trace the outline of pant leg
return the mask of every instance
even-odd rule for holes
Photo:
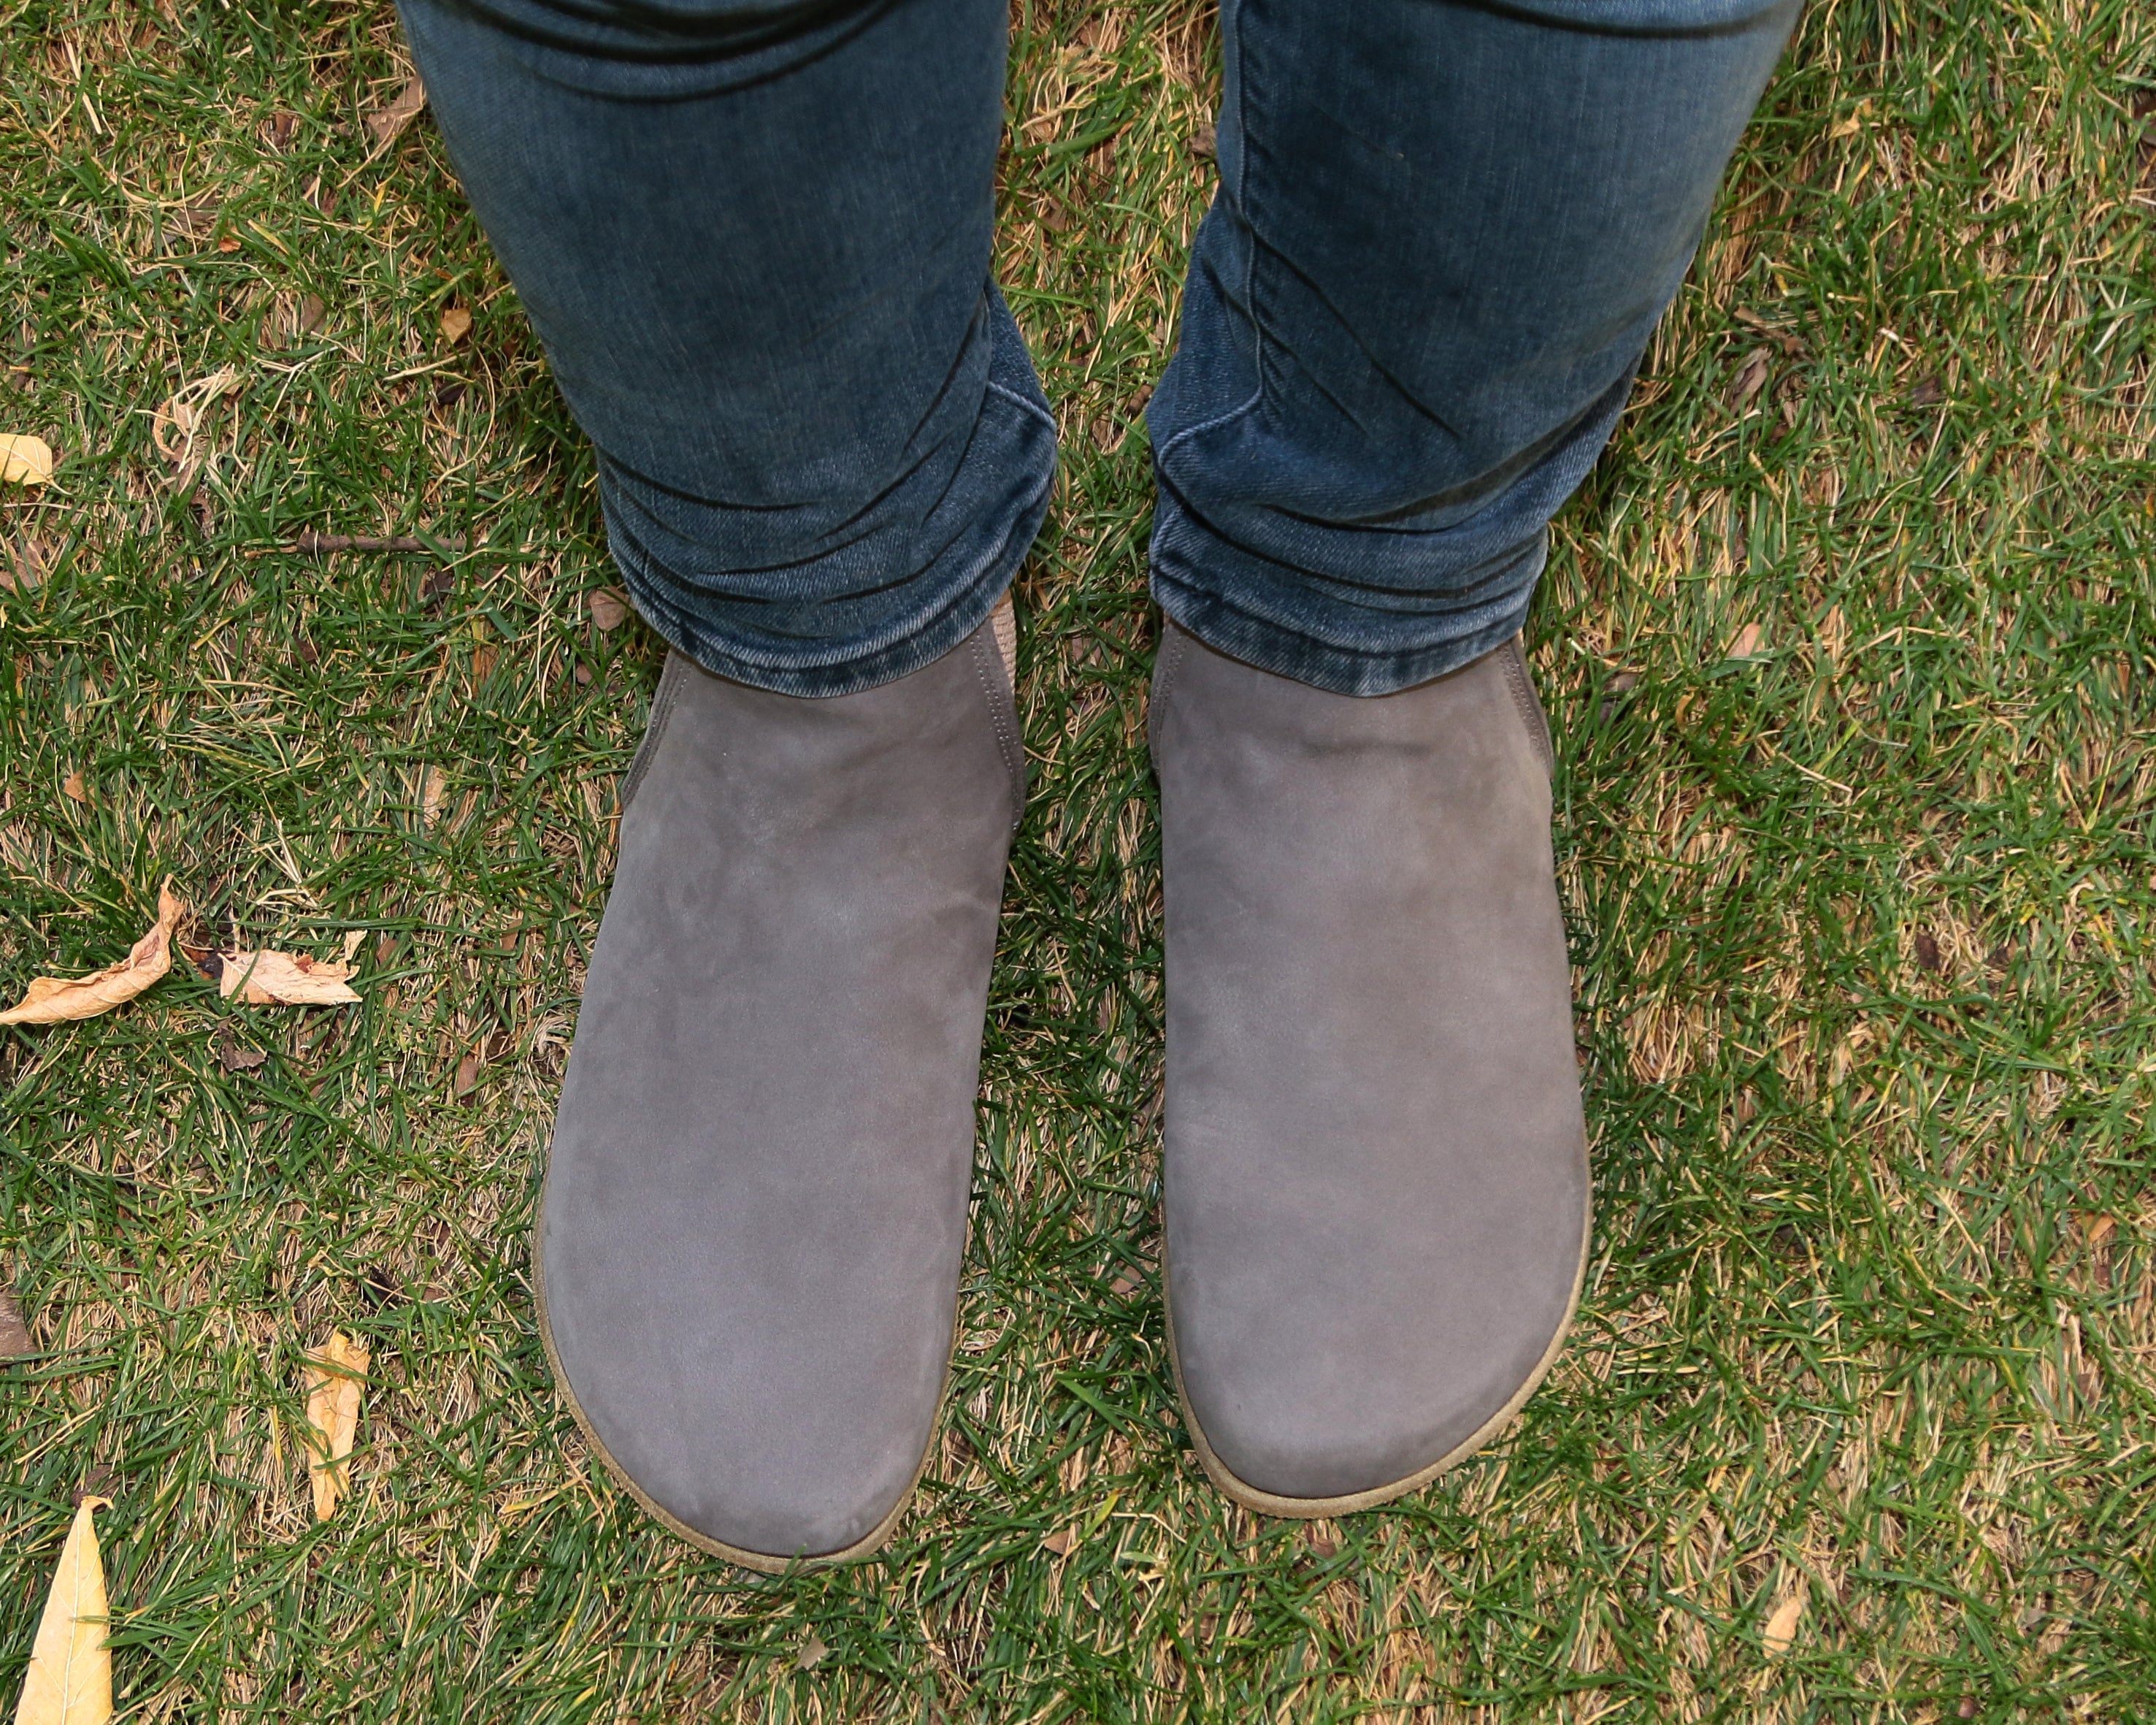
[[[957,644],[988,615],[1040,523],[1052,481],[1055,432],[1016,327],[988,277],[1007,28],[1003,0],[402,0],[406,29],[464,188],[532,319],[567,403],[596,446],[609,544],[638,607],[665,637],[714,673],[788,694],[842,695],[906,674]]]
[[[1217,140],[1222,186],[1194,247],[1179,350],[1147,409],[1160,492],[1152,555],[1154,593],[1168,614],[1214,648],[1338,693],[1383,694],[1428,680],[1474,659],[1519,628],[1546,555],[1547,523],[1590,467],[1616,422],[1647,340],[1697,250],[1718,180],[1794,21],[1794,0],[1223,0],[1226,81]]]

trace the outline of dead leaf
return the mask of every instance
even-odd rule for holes
[[[1142,1285],[1137,1277],[1127,1270],[1117,1275],[1111,1284],[1111,1294],[1120,1298],[1127,1298],[1139,1290]]]
[[[2085,1243],[2091,1249],[2100,1247],[2115,1229],[2116,1219],[2109,1214],[2097,1213],[2082,1217]]]
[[[1910,404],[1917,407],[1935,405],[1944,399],[1944,388],[1937,373],[1928,373],[1918,379],[1910,390],[1908,399]]]
[[[1776,344],[1784,354],[1793,358],[1801,357],[1805,351],[1803,339],[1794,332],[1774,323],[1756,312],[1747,308],[1740,308],[1734,313],[1738,322],[1758,332]]]
[[[86,805],[90,800],[85,780],[80,770],[69,771],[63,780],[61,788],[64,794],[74,801]]]
[[[609,589],[595,590],[589,596],[588,603],[592,623],[600,632],[609,632],[621,625],[628,616],[628,605],[620,595]]]
[[[307,1444],[316,1518],[321,1521],[333,1514],[340,1499],[350,1491],[348,1459],[356,1436],[365,1377],[372,1353],[367,1343],[334,1329],[321,1348],[307,1355]]]
[[[462,1099],[477,1088],[479,1073],[483,1063],[478,1048],[467,1051],[459,1062],[454,1079],[454,1093],[455,1099]]]
[[[0,435],[0,481],[33,487],[49,483],[56,461],[51,446],[41,437],[23,434]]]
[[[264,1051],[245,1048],[229,1040],[219,1043],[216,1053],[220,1064],[228,1071],[251,1071],[258,1068],[266,1063],[268,1057]]]
[[[1755,621],[1743,626],[1732,640],[1727,650],[1727,657],[1732,659],[1745,659],[1754,656],[1758,650],[1763,633],[1762,626]]]
[[[158,920],[135,945],[126,960],[78,979],[33,978],[19,1005],[0,1014],[0,1024],[69,1022],[98,1016],[136,996],[166,974],[170,965],[170,940],[186,906],[172,893],[169,880],[160,889]]]
[[[804,1671],[815,1669],[828,1655],[830,1650],[819,1634],[811,1630],[798,1651],[795,1662],[797,1669]]]
[[[33,1645],[16,1714],[16,1725],[104,1725],[112,1713],[110,1652],[106,1645],[108,1602],[93,1514],[110,1501],[91,1494],[82,1498],[62,1551]]]
[[[203,193],[172,209],[167,219],[168,224],[174,232],[187,239],[198,239],[209,237],[216,230],[222,207],[222,200],[213,195]]]
[[[7,543],[7,560],[0,564],[0,591],[33,592],[43,584],[46,570],[45,554],[41,542],[33,535],[21,534]]]
[[[1066,1556],[1071,1548],[1074,1542],[1073,1530],[1065,1527],[1044,1537],[1041,1543],[1044,1549],[1059,1558]]]
[[[346,985],[354,966],[271,950],[258,951],[236,951],[220,954],[219,994],[228,1000],[237,991],[244,1002],[250,1004],[337,1005],[359,1002],[362,997]]]
[[[432,826],[439,817],[445,798],[446,775],[439,765],[429,765],[426,770],[422,783],[421,809],[423,825]]]
[[[439,326],[444,344],[453,347],[463,341],[472,327],[472,317],[469,311],[460,306],[451,306],[442,312]]]
[[[12,1290],[0,1287],[0,1360],[22,1358],[35,1352],[34,1346]]]
[[[1753,349],[1740,365],[1730,393],[1730,404],[1733,409],[1742,409],[1766,383],[1769,363],[1769,350],[1762,347]]]
[[[322,327],[326,321],[326,309],[325,303],[318,296],[310,293],[300,296],[295,309],[294,320],[295,335],[300,337],[313,334]]]
[[[359,928],[346,930],[340,958],[346,965],[352,963],[359,947],[363,942],[366,932]]]
[[[1307,1544],[1313,1556],[1321,1560],[1329,1559],[1337,1555],[1339,1549],[1339,1543],[1336,1537],[1319,1532],[1314,1526],[1307,1533]]]
[[[1217,132],[1215,125],[1209,121],[1201,121],[1194,129],[1188,142],[1188,152],[1194,157],[1203,160],[1214,158],[1217,152]]]
[[[291,111],[280,111],[273,113],[267,125],[267,138],[271,147],[281,152],[290,147],[295,134],[298,124],[298,116]]]
[[[416,75],[408,80],[392,101],[365,116],[365,126],[374,140],[377,152],[395,142],[426,106],[427,94],[422,80]]]
[[[203,464],[203,446],[212,413],[218,401],[238,389],[241,376],[236,368],[228,366],[183,386],[152,414],[151,436],[159,451],[174,469],[171,484],[182,493],[190,490]]]
[[[1775,1605],[1763,1630],[1763,1646],[1770,1655],[1779,1655],[1787,1651],[1794,1643],[1795,1630],[1806,1604],[1806,1587],[1799,1581],[1795,1589]]]

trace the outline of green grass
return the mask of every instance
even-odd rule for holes
[[[1142,583],[1150,500],[1140,403],[1171,345],[1180,267],[1211,173],[1188,147],[1216,87],[1211,17],[1194,3],[1020,6],[1000,266],[1067,434],[1057,506],[1019,586],[1034,801],[1017,849],[988,1032],[975,1220],[949,1435],[899,1537],[877,1563],[798,1581],[753,1578],[658,1532],[588,1457],[552,1391],[534,1327],[526,1240],[536,1166],[611,858],[613,803],[658,667],[641,626],[595,629],[585,595],[608,580],[588,457],[424,119],[378,157],[359,123],[403,78],[393,14],[376,0],[244,6],[15,0],[0,9],[0,425],[61,445],[56,483],[1,497],[0,990],[122,953],[171,871],[213,935],[328,952],[360,929],[364,1008],[303,1013],[229,1005],[183,966],[141,1002],[80,1027],[0,1032],[0,1254],[39,1352],[0,1371],[0,1702],[14,1692],[74,1490],[109,1468],[118,1501],[101,1516],[128,1720],[2095,1720],[2156,1717],[2155,583],[2156,17],[2136,0],[1820,0],[1740,152],[1712,232],[1607,460],[1565,515],[1530,636],[1561,748],[1559,834],[1600,1205],[1578,1335],[1512,1435],[1412,1501],[1329,1526],[1260,1522],[1204,1486],[1174,1411],[1157,1297],[1159,893],[1142,703],[1154,629]],[[352,1501],[314,1526],[300,1450],[300,1352],[336,1323],[375,1348]],[[234,366],[192,497],[175,492],[151,415],[182,385]],[[466,537],[447,559],[281,553],[305,530]],[[1808,1602],[1786,1655],[1763,1648],[1767,1614],[1799,1586]],[[477,320],[454,349],[437,332],[451,303]],[[1763,348],[1765,384],[1735,406],[1737,378]]]

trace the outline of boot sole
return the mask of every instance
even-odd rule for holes
[[[1590,1187],[1573,1283],[1567,1307],[1543,1356],[1516,1393],[1471,1436],[1430,1465],[1397,1481],[1359,1492],[1323,1498],[1288,1497],[1265,1491],[1238,1478],[1213,1450],[1194,1410],[1183,1381],[1176,1343],[1165,1247],[1163,1244],[1162,1287],[1169,1354],[1178,1401],[1199,1464],[1210,1481],[1231,1501],[1254,1512],[1285,1519],[1313,1519],[1345,1515],[1377,1507],[1422,1487],[1484,1447],[1512,1421],[1542,1383],[1568,1337],[1582,1294],[1592,1235],[1593,1208]]]

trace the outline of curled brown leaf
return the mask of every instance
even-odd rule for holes
[[[126,960],[78,979],[33,978],[20,1003],[0,1015],[0,1024],[21,1023],[43,1024],[76,1021],[98,1016],[134,998],[165,975],[170,966],[170,940],[187,907],[172,893],[169,880],[160,889],[158,920],[135,945]]]
[[[235,951],[221,955],[220,995],[228,999],[236,992],[249,1004],[333,1005],[358,1002],[362,998],[347,983],[354,966],[268,949],[261,951]]]

